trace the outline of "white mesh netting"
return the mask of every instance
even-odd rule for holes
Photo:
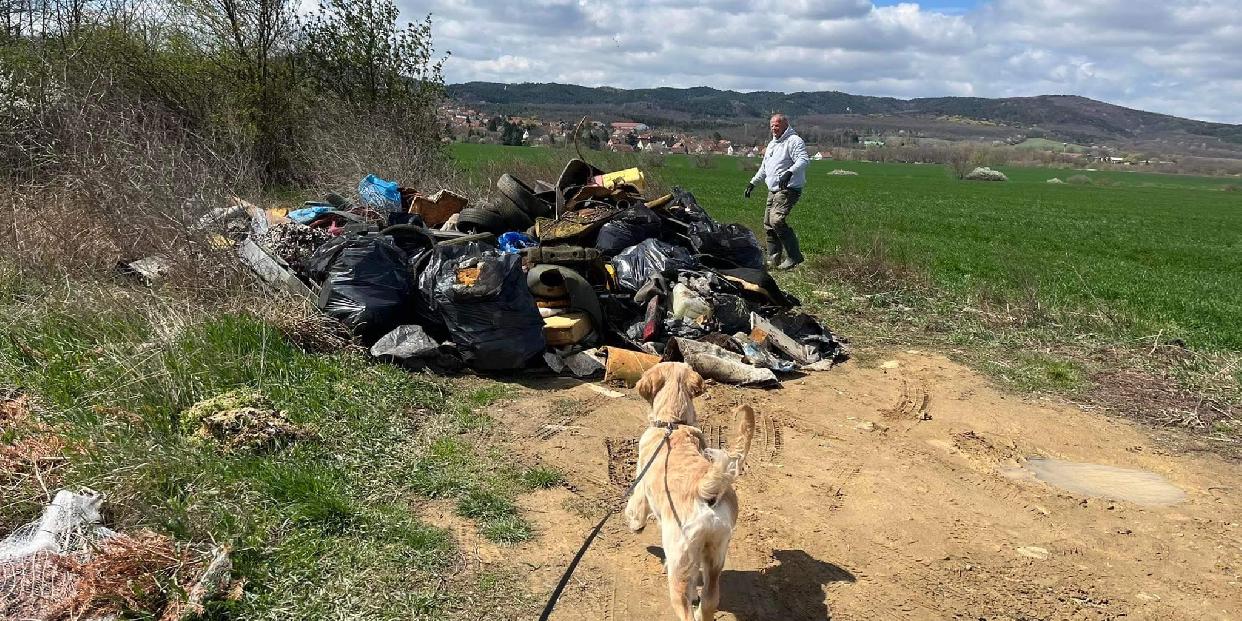
[[[0,543],[0,619],[37,620],[46,618],[77,591],[79,576],[69,570],[68,560],[84,561],[99,542],[116,536],[115,532],[99,525],[102,496],[86,488],[80,494],[61,489],[38,520],[18,528]]]

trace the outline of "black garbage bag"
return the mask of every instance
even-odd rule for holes
[[[332,239],[316,250],[307,262],[308,272],[321,286],[317,305],[325,314],[339,319],[366,343],[372,342],[404,322],[410,309],[414,282],[407,268],[407,254],[395,244],[390,236],[375,234],[347,234]]]
[[[755,234],[748,228],[738,224],[720,225],[710,221],[701,221],[690,224],[689,238],[691,246],[697,254],[706,256],[719,262],[718,267],[736,267],[752,269],[764,269],[764,252]]]
[[[521,257],[475,243],[437,247],[420,277],[420,286],[427,310],[438,314],[453,341],[469,365],[478,370],[499,370],[521,368],[531,359],[541,354],[546,348],[542,320],[521,268]]]
[[[755,307],[740,296],[726,293],[714,293],[710,301],[713,307],[713,318],[719,325],[721,332],[730,335],[740,332],[748,332],[750,328],[750,316]]]
[[[655,239],[648,239],[623,251],[611,260],[619,284],[627,290],[637,292],[648,280],[651,276],[663,273],[671,274],[679,270],[693,270],[698,268],[698,262],[687,249]]]
[[[605,257],[613,257],[625,249],[661,234],[661,220],[653,211],[645,206],[637,206],[623,211],[601,227],[598,233],[595,246]]]

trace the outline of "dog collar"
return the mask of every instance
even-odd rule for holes
[[[685,425],[685,423],[678,421],[673,421],[669,422],[663,421],[655,421],[651,423],[653,427],[654,427],[667,429],[671,431],[676,429],[677,427]]]

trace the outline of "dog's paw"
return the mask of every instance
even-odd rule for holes
[[[646,520],[638,520],[632,519],[627,516],[627,525],[630,531],[634,533],[641,533],[645,528],[646,524]]]

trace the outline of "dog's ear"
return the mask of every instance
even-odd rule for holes
[[[705,391],[705,385],[704,378],[698,373],[692,369],[688,369],[687,380],[687,385],[692,395],[696,397],[702,395]]]
[[[636,385],[636,388],[640,396],[650,403],[653,402],[654,397],[663,387],[666,379],[667,367],[667,363],[659,363],[645,371],[642,377]]]

